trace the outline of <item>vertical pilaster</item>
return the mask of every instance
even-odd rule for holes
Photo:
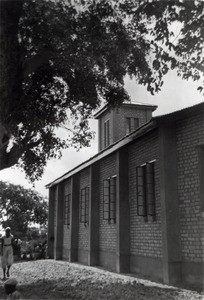
[[[200,171],[199,169],[200,185],[200,198],[201,210],[203,214],[204,217],[204,199],[203,201],[204,197],[204,145],[200,145],[198,148],[199,165]]]
[[[54,214],[55,196],[55,187],[51,187],[50,189],[49,187],[49,200],[48,223],[48,240],[47,242],[48,250],[47,254],[49,258],[54,258]]]
[[[177,169],[176,146],[176,136],[174,127],[168,127],[163,125],[160,129],[160,180],[161,208],[162,239],[163,259],[163,277],[165,283],[179,283],[181,279],[181,261],[180,238],[179,208],[177,189]]]
[[[102,130],[102,123],[100,118],[99,117],[98,124],[98,152],[100,152],[101,151],[103,146],[102,135],[101,136]]]
[[[69,261],[72,262],[77,261],[78,255],[78,242],[79,222],[79,176],[80,175],[76,174],[72,176],[71,181],[71,206],[70,225],[70,242]]]
[[[88,258],[88,265],[92,266],[94,265],[98,265],[99,261],[99,202],[100,198],[99,177],[99,165],[100,164],[96,163],[90,166],[90,174],[89,178],[90,182],[89,187],[90,185],[89,213],[89,239]]]
[[[63,222],[64,212],[63,214],[64,208],[64,182],[60,182],[56,187],[57,191],[56,190],[57,195],[56,202],[57,200],[56,207],[56,214],[55,241],[54,245],[55,249],[54,254],[54,258],[57,260],[62,259],[62,255],[63,239]]]
[[[116,217],[117,235],[116,258],[116,271],[120,273],[123,272],[129,272],[130,266],[130,234],[129,229],[130,231],[129,218],[129,208],[128,185],[128,148],[123,148],[117,152],[117,158],[116,164],[117,176],[116,207]]]

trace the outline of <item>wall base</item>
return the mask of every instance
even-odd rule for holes
[[[99,255],[98,251],[88,251],[88,265],[91,266],[97,266],[99,263]]]
[[[138,274],[139,276],[147,278],[147,279],[154,280],[159,282],[163,282],[163,272],[162,259],[156,258],[147,257],[143,256],[135,255],[131,255],[130,258],[130,272],[133,273]]]
[[[99,253],[99,265],[102,267],[106,268],[108,270],[112,271],[116,271],[116,256],[115,252],[101,251]]]
[[[62,259],[66,261],[69,261],[70,254],[70,250],[69,249],[64,247],[63,250]]]
[[[185,287],[198,290],[203,292],[204,290],[204,263],[186,262],[182,262],[182,284]]]
[[[163,283],[168,284],[174,285],[176,286],[180,285],[182,280],[181,275],[181,262],[167,262],[163,261]]]
[[[130,271],[130,256],[128,255],[124,255],[120,254],[122,255],[116,255],[116,272],[119,273],[129,273]]]
[[[83,264],[88,265],[88,250],[83,249],[79,249],[78,252],[78,262],[82,263]]]

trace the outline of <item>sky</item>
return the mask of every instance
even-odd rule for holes
[[[164,77],[164,84],[161,92],[153,96],[148,92],[147,92],[145,87],[137,85],[134,80],[127,78],[125,80],[125,86],[131,97],[131,101],[155,105],[159,106],[153,114],[153,116],[165,114],[203,102],[204,100],[203,96],[197,91],[198,82],[187,81],[177,77],[175,71],[171,71]],[[96,132],[95,138],[92,142],[90,148],[84,148],[77,152],[75,149],[71,149],[63,150],[63,154],[61,159],[53,159],[48,162],[44,174],[40,180],[35,182],[35,188],[42,196],[48,197],[48,191],[45,187],[45,185],[51,182],[73,168],[96,154],[98,150],[98,125],[97,120],[90,120],[90,128]],[[19,184],[27,188],[33,188],[32,184],[30,184],[28,180],[26,180],[24,172],[16,167],[12,167],[0,171],[0,180],[6,181],[15,184]]]

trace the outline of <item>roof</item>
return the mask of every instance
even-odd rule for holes
[[[54,185],[68,178],[78,172],[88,167],[92,164],[109,155],[119,149],[123,147],[136,139],[144,135],[148,132],[153,130],[156,126],[156,121],[152,120],[147,123],[128,135],[124,137],[118,141],[112,144],[95,155],[89,159],[74,168],[63,175],[52,182],[46,185],[47,189]]]
[[[157,107],[158,106],[149,104],[141,103],[125,102],[120,106],[135,107],[140,108],[144,108],[149,109],[153,111],[157,109]],[[97,119],[106,111],[110,108],[112,107],[108,104],[107,104],[101,108],[98,112],[94,114],[94,118]]]
[[[202,102],[200,103],[195,105],[179,110],[175,111],[171,113],[162,115],[153,118],[156,120],[160,122],[165,123],[174,122],[182,119],[187,118],[194,115],[198,113],[204,113],[204,102]]]
[[[204,113],[204,102],[169,114],[153,117],[150,121],[129,134],[118,141],[112,144],[108,147],[95,155],[81,164],[77,166],[71,170],[67,172],[60,177],[45,186],[49,188],[70,177],[76,173],[88,167],[92,164],[98,161],[130,143],[141,137],[146,135],[149,132],[159,127],[161,124],[170,123],[189,117],[198,113]]]

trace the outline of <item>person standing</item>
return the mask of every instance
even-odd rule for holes
[[[8,226],[5,230],[5,234],[2,238],[2,261],[3,277],[4,281],[6,278],[6,274],[8,278],[10,275],[10,268],[13,263],[13,236],[11,233],[11,228],[9,227]],[[7,271],[6,269],[7,267]]]

